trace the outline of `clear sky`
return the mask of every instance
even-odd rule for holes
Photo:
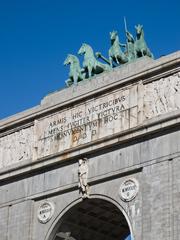
[[[128,26],[128,30],[134,34],[134,25],[141,23],[144,27],[146,42],[156,58],[180,50],[180,0],[153,0],[149,1],[141,0],[128,0],[124,1],[118,0],[92,0],[88,1],[84,0],[28,0],[0,0],[0,81],[1,85],[0,104],[0,119],[37,105],[44,96],[65,86],[64,82],[68,77],[68,67],[63,67],[63,61],[68,53],[76,54],[78,50],[83,42],[90,44],[95,51],[101,51],[106,57],[110,45],[109,32],[113,30],[118,30],[121,42],[125,42],[125,37],[123,17],[126,16]]]

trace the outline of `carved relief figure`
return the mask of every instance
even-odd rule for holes
[[[155,82],[156,99],[156,103],[157,113],[160,114],[164,112],[168,112],[167,101],[167,96],[165,94],[165,84],[163,79],[161,79],[157,82]]]
[[[23,129],[21,130],[6,136],[0,138],[0,167],[5,167],[12,164],[12,163],[16,163],[23,160],[26,160],[32,157],[33,151],[33,127],[31,127],[29,128]]]
[[[158,115],[176,110],[180,108],[180,74],[178,73],[177,73],[172,76],[160,79],[160,80],[145,85],[144,90],[144,109],[145,117],[147,118],[151,118]]]
[[[82,194],[82,198],[88,198],[89,196],[89,186],[87,180],[88,182],[88,167],[87,158],[82,158],[84,159],[80,159],[79,162],[78,177],[79,175],[79,188]]]
[[[180,72],[174,75],[175,81],[175,97],[174,95],[175,101],[175,105],[178,106],[180,105]]]

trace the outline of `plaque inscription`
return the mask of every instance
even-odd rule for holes
[[[127,179],[121,184],[119,192],[120,196],[123,201],[128,202],[132,200],[136,197],[139,190],[139,184],[137,180],[133,178],[128,178],[130,179]]]
[[[37,214],[39,222],[44,224],[48,222],[52,217],[54,213],[54,207],[53,203],[49,202],[44,202],[39,206],[38,210],[38,214]]]

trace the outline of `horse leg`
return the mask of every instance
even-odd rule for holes
[[[79,79],[81,79],[78,81],[83,81],[85,77],[85,74],[84,73],[80,73],[79,75]]]
[[[115,56],[116,62],[116,63],[120,65],[120,63],[118,59],[118,56]]]
[[[77,85],[78,79],[78,77],[76,73],[73,77],[74,83],[74,85]]]
[[[150,50],[149,49],[148,47],[147,49],[147,56],[148,56],[154,59],[154,57]]]
[[[139,58],[138,57],[138,53],[136,49],[135,51],[135,59]]]
[[[72,84],[72,79],[70,78],[65,81],[67,87],[70,87]]]
[[[92,75],[92,68],[90,67],[88,67],[88,77],[91,77]]]
[[[71,79],[67,79],[65,82],[67,87],[71,86],[70,85],[70,81],[69,80]]]
[[[113,58],[110,56],[109,58],[110,66],[113,67]]]

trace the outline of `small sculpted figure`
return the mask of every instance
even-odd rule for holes
[[[88,169],[87,158],[82,158],[84,159],[80,159],[79,162],[78,177],[79,175],[79,188],[82,193],[82,198],[88,198],[89,196],[89,186],[87,180],[88,182]]]
[[[133,35],[128,31],[127,26],[126,18],[124,17],[125,32],[126,34],[126,54],[128,58],[129,63],[130,62],[135,59],[136,59],[135,46],[135,41]]]
[[[126,31],[127,45],[126,47],[128,60],[129,62],[135,59],[136,58],[135,45],[135,41],[133,35],[128,31]]]

